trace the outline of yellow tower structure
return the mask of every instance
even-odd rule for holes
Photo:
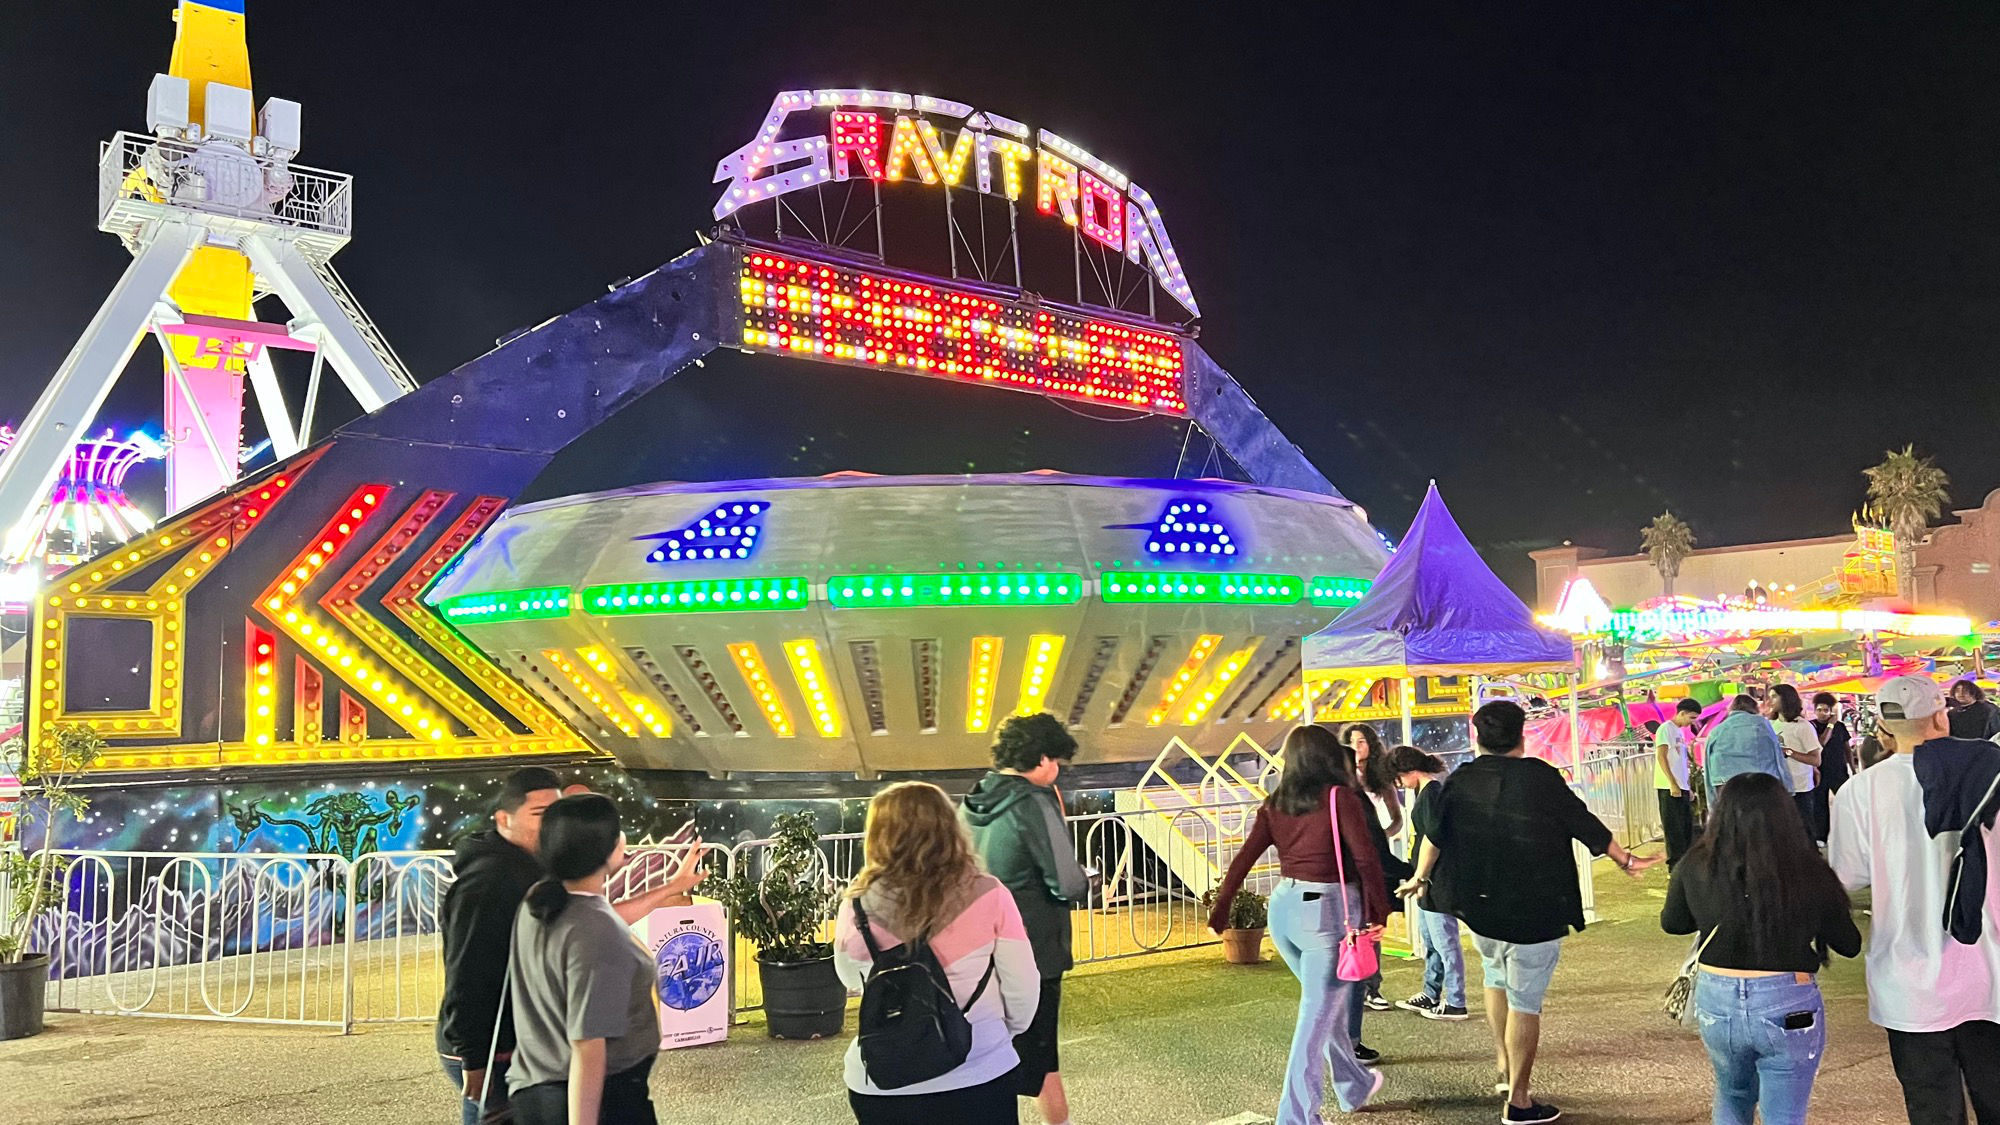
[[[134,257],[0,456],[0,562],[25,561],[37,512],[79,436],[84,435],[142,339],[153,336],[164,356],[168,517],[238,479],[246,382],[254,393],[275,456],[290,457],[309,443],[323,369],[330,368],[368,412],[414,388],[410,374],[333,269],[331,259],[352,238],[353,182],[343,174],[293,163],[301,145],[300,104],[275,97],[254,108],[243,0],[177,0],[176,34],[167,73],[155,74],[147,93],[145,133],[119,132],[101,147],[97,180],[98,229],[118,236]],[[294,419],[269,354],[273,349],[310,353],[312,366],[302,412]],[[290,317],[281,323],[259,323],[254,308],[260,295],[281,300]]]
[[[206,441],[231,461],[224,462],[211,455],[169,457],[166,506],[175,511],[231,482],[236,449],[241,445],[243,381],[247,374],[245,359],[231,356],[198,363],[204,340],[192,335],[173,335],[166,340],[179,364],[165,363],[165,427],[169,440],[191,451]],[[167,74],[187,81],[189,120],[206,121],[207,93],[210,82],[246,91],[252,90],[243,1],[182,2],[175,11],[176,33]],[[254,274],[249,259],[236,248],[208,245],[197,248],[169,289],[169,299],[182,313],[253,321]],[[189,393],[183,395],[176,381],[185,378]],[[192,415],[198,410],[203,418],[199,424]]]

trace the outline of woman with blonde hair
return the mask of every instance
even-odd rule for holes
[[[848,890],[837,920],[835,948],[839,975],[850,988],[860,988],[874,970],[876,957],[916,943],[926,944],[943,971],[951,998],[971,1027],[971,1046],[963,1062],[938,1077],[885,1090],[872,1081],[858,1036],[847,1052],[844,1072],[852,1109],[860,1125],[923,1125],[942,1120],[958,1125],[1015,1125],[1017,1096],[1010,1076],[1019,1061],[1012,1040],[1031,1024],[1040,992],[1040,977],[1014,897],[1000,881],[984,873],[951,801],[938,786],[906,781],[880,790],[871,801],[864,835],[865,865]]]

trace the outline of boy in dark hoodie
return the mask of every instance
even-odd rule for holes
[[[543,876],[536,854],[543,812],[562,795],[563,782],[555,772],[543,767],[527,767],[512,772],[504,782],[492,829],[477,832],[459,841],[453,863],[455,879],[444,900],[440,916],[446,981],[434,1038],[446,1074],[460,1090],[461,1125],[477,1125],[482,1115],[479,1100],[484,1085],[488,1114],[507,1107],[505,1072],[514,1042],[510,1015],[499,1009],[515,913],[532,885]],[[496,1059],[490,1079],[485,1070],[490,1053]]]
[[[1073,966],[1070,912],[1087,904],[1092,879],[1077,860],[1056,784],[1063,763],[1074,758],[1078,744],[1052,715],[1014,716],[1002,724],[992,750],[995,769],[985,775],[963,801],[962,814],[988,870],[1010,889],[1022,916],[1042,979],[1040,1003],[1031,1026],[1014,1041],[1021,1062],[1015,1073],[1017,1094],[1036,1098],[1044,1121],[1051,1125],[1069,1125],[1069,1108],[1059,1069],[1057,1034],[1062,975]]]

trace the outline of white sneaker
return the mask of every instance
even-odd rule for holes
[[[1382,1089],[1386,1081],[1386,1076],[1380,1069],[1373,1071],[1373,1082],[1368,1095],[1356,1109],[1364,1108],[1375,1099]]]
[[[1382,1089],[1386,1081],[1386,1075],[1379,1070],[1372,1070],[1373,1081],[1369,1092],[1353,1110],[1342,1111],[1343,1114],[1360,1112],[1372,1102]],[[1334,1119],[1322,1113],[1319,1119],[1322,1125],[1333,1125]]]

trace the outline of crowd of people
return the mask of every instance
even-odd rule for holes
[[[1532,1094],[1544,1002],[1565,938],[1585,925],[1572,849],[1577,843],[1635,876],[1665,858],[1670,874],[1660,925],[1666,933],[1694,935],[1689,964],[1691,1016],[1714,1073],[1716,1125],[1803,1124],[1826,1045],[1826,1010],[1816,976],[1833,955],[1856,957],[1864,944],[1850,891],[1872,891],[1867,972],[1870,1020],[1884,1028],[1911,1125],[1964,1125],[1968,1101],[1979,1122],[2000,1122],[2000,863],[1989,863],[1986,841],[2000,807],[2000,713],[1970,680],[1954,684],[1950,700],[1930,677],[1910,674],[1881,685],[1876,733],[1857,746],[1833,695],[1816,695],[1811,720],[1794,685],[1734,698],[1704,739],[1698,783],[1691,735],[1705,708],[1687,699],[1653,732],[1654,774],[1667,850],[1662,858],[1637,857],[1618,844],[1552,765],[1523,755],[1524,712],[1508,701],[1486,705],[1472,717],[1478,756],[1445,778],[1436,758],[1408,746],[1388,750],[1389,774],[1415,795],[1407,813],[1418,852],[1413,875],[1381,898],[1379,840],[1368,831],[1365,753],[1380,753],[1372,730],[1341,741],[1307,726],[1287,740],[1284,773],[1229,872],[1211,924],[1220,927],[1245,874],[1270,846],[1278,850],[1281,879],[1271,901],[1274,939],[1302,989],[1291,1060],[1280,1101],[1279,1125],[1308,1125],[1319,1120],[1326,1072],[1340,1111],[1363,1110],[1384,1088],[1381,1071],[1366,1067],[1347,1016],[1363,1005],[1368,981],[1337,958],[1345,943],[1379,934],[1389,911],[1405,910],[1425,952],[1424,992],[1399,1006],[1433,1019],[1449,1018],[1462,955],[1457,925],[1462,922],[1480,959],[1503,1123],[1557,1121],[1562,1111]],[[1696,816],[1696,784],[1708,813]]]
[[[1252,867],[1275,848],[1280,876],[1269,900],[1270,938],[1301,989],[1277,1125],[1315,1125],[1326,1106],[1353,1113],[1380,1099],[1387,1077],[1360,1035],[1366,1011],[1399,1008],[1436,1022],[1469,1019],[1465,936],[1477,953],[1501,1122],[1551,1122],[1562,1116],[1534,1087],[1544,1008],[1566,939],[1585,927],[1576,846],[1636,877],[1663,860],[1670,868],[1661,928],[1691,938],[1691,1014],[1715,1075],[1714,1121],[1722,1125],[1803,1123],[1827,1041],[1817,974],[1833,955],[1859,956],[1863,942],[1850,892],[1870,889],[1869,1018],[1885,1029],[1912,1125],[1963,1125],[1968,1100],[1981,1123],[2000,1123],[2000,863],[1989,863],[1985,843],[2000,803],[2000,712],[1968,681],[1946,696],[1928,676],[1903,676],[1879,689],[1875,733],[1857,742],[1830,695],[1816,696],[1810,721],[1795,687],[1734,699],[1694,752],[1701,705],[1684,700],[1654,734],[1654,770],[1667,853],[1641,857],[1620,844],[1553,765],[1525,753],[1525,712],[1512,702],[1487,703],[1472,716],[1477,755],[1456,770],[1414,746],[1387,747],[1371,727],[1298,726],[1284,741],[1282,771],[1220,883],[1209,923],[1220,932]],[[1043,714],[1009,719],[995,741],[994,767],[958,805],[934,784],[903,781],[869,802],[863,866],[835,914],[835,967],[863,1000],[862,1026],[844,1065],[851,1112],[862,1123],[1015,1123],[1018,1098],[1032,1098],[1045,1125],[1070,1125],[1057,1048],[1063,976],[1072,967],[1070,914],[1088,903],[1096,876],[1076,858],[1057,781],[1078,747],[1057,719]],[[701,879],[696,848],[659,889],[612,904],[604,887],[626,851],[617,805],[535,767],[507,779],[490,829],[462,842],[442,917],[447,976],[436,1048],[461,1101],[462,1121],[620,1125],[655,1121],[647,1081],[659,1044],[652,965],[629,931],[637,917],[686,898]],[[1392,913],[1403,912],[1424,953],[1423,990],[1393,1005],[1382,1000],[1378,942]],[[923,1019],[893,1027],[878,1013],[893,986],[892,1007],[919,1009]],[[907,992],[912,967],[935,997]]]
[[[940,788],[920,781],[890,785],[871,799],[864,836],[865,865],[845,890],[835,919],[834,964],[844,982],[865,995],[881,966],[918,964],[950,998],[961,1032],[942,1063],[913,1081],[905,1065],[892,1076],[867,1051],[868,1019],[847,1054],[845,1078],[853,1115],[863,1125],[951,1121],[966,1125],[1016,1125],[1018,1098],[1033,1099],[1046,1125],[1071,1125],[1056,1033],[1064,975],[1072,966],[1071,911],[1086,904],[1098,877],[1077,861],[1056,781],[1078,744],[1055,718],[1043,714],[1009,719],[997,734],[993,768],[957,806]],[[657,1120],[647,1083],[660,1043],[653,965],[630,926],[659,906],[685,905],[702,878],[701,847],[691,848],[661,887],[611,902],[606,881],[625,861],[626,841],[617,804],[542,767],[527,767],[505,779],[491,828],[461,840],[441,917],[446,984],[436,1027],[436,1050],[460,1102],[461,1125],[510,1120],[525,1125],[651,1125]]]

